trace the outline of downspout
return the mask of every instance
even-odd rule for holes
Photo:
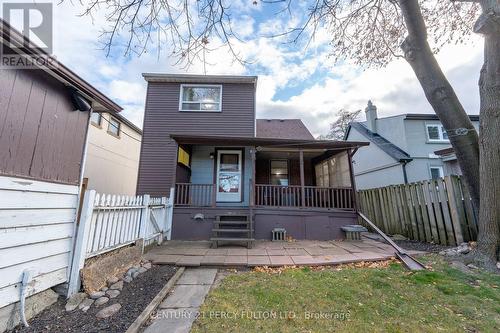
[[[87,156],[87,152],[89,135],[89,128],[91,125],[90,123],[93,110],[94,109],[90,108],[88,118],[84,144],[81,161],[79,180],[78,188],[79,188],[78,192],[77,201],[77,207],[75,217],[74,229],[73,234],[73,242],[70,257],[69,268],[67,278],[68,282],[71,275],[71,268],[73,265],[74,256],[76,243],[76,239],[78,231],[78,226],[79,218],[81,211],[80,203],[84,195],[82,192],[83,181],[84,175],[85,165]],[[72,295],[66,294],[67,298],[68,298]]]
[[[21,291],[20,298],[20,315],[21,321],[25,327],[29,327],[29,325],[26,319],[25,308],[25,302],[27,293],[27,289],[29,284],[31,281],[33,273],[29,270],[24,270],[23,272],[20,293]]]
[[[400,161],[401,163],[403,172],[404,182],[406,184],[408,184],[408,180],[406,168],[406,164],[410,161],[406,160],[402,160]]]

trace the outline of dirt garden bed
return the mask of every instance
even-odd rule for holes
[[[175,273],[177,269],[176,267],[165,265],[155,266],[134,278],[130,283],[124,283],[123,288],[118,296],[99,306],[93,305],[85,312],[78,308],[70,312],[65,311],[66,301],[64,298],[60,297],[57,303],[47,309],[29,321],[30,327],[25,327],[19,326],[10,332],[52,332],[56,333],[65,332],[76,332],[80,333],[95,332],[110,332],[124,333],[127,329]],[[113,315],[107,318],[101,319],[96,318],[96,314],[103,309],[114,304],[120,304],[121,308]]]

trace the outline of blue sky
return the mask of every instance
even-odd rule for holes
[[[275,15],[276,10],[269,7],[253,6],[249,0],[233,0],[231,5],[235,7],[233,19],[235,31],[247,41],[237,44],[239,52],[252,61],[252,65],[244,66],[234,61],[229,52],[223,48],[207,55],[207,74],[239,74],[259,76],[257,94],[257,117],[262,118],[301,118],[315,135],[326,133],[329,123],[335,120],[334,113],[341,108],[356,110],[365,108],[367,100],[371,99],[377,106],[381,117],[402,113],[428,113],[432,112],[410,67],[404,60],[398,60],[381,69],[365,69],[346,62],[336,64],[328,57],[329,39],[326,31],[320,31],[309,47],[304,50],[303,43],[295,44],[285,43],[284,39],[265,37],[294,26],[301,18],[297,16]],[[108,58],[97,39],[105,22],[103,10],[92,18],[78,16],[83,9],[78,1],[72,3],[67,0],[58,6],[55,1],[54,52],[58,59],[125,108],[122,114],[142,128],[142,123],[146,84],[140,73],[145,72],[191,73],[203,74],[203,63],[196,63],[186,69],[176,65],[168,50],[169,44],[162,45],[166,50],[158,56],[154,47],[140,57],[124,56],[120,47],[113,48]],[[472,114],[478,114],[479,103],[477,83],[482,60],[482,46],[480,37],[473,37],[474,45],[446,46],[437,57],[468,112]]]

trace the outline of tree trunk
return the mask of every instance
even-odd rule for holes
[[[475,24],[474,31],[484,36],[484,62],[481,72],[479,84],[480,99],[480,174],[481,208],[479,214],[479,229],[477,250],[472,253],[476,260],[484,267],[494,268],[500,242],[500,146],[497,141],[500,133],[500,2],[495,0],[481,1],[483,12]]]
[[[475,209],[479,211],[480,182],[479,177],[479,152],[478,135],[464,109],[450,84],[443,73],[432,52],[427,40],[427,29],[417,0],[399,0],[399,2],[408,32],[408,36],[401,46],[407,60],[414,71],[423,89],[427,99],[439,118],[447,132],[470,193]]]
[[[480,117],[481,131],[481,147],[480,149],[478,135],[458,98],[440,68],[427,41],[427,30],[417,0],[399,0],[400,5],[408,32],[408,36],[402,45],[405,57],[413,69],[420,83],[429,102],[438,116],[447,132],[470,193],[475,208],[479,215],[478,248],[471,254],[476,262],[485,268],[492,269],[495,265],[498,245],[499,215],[498,207],[495,201],[498,196],[500,175],[498,171],[500,155],[496,141],[499,134],[499,106],[498,102],[499,94],[498,67],[494,67],[494,62],[498,66],[498,35],[490,36],[485,46],[485,65],[482,70],[480,87],[481,99],[481,112]],[[490,57],[496,57],[496,61],[486,61]],[[484,0],[492,5],[496,0]]]

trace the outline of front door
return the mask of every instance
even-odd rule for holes
[[[216,177],[217,193],[216,198],[217,202],[241,202],[242,178],[242,154],[241,150],[219,150],[217,153],[217,160]]]

